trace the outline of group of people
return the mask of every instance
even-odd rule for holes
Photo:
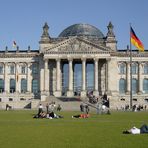
[[[56,118],[54,119],[63,118],[63,116],[55,114],[54,112],[55,106],[55,102],[51,103],[50,105],[48,104],[46,104],[46,113],[43,109],[43,105],[41,104],[39,105],[38,112],[33,118],[44,118],[51,119]],[[58,105],[58,106],[60,109],[58,110],[61,110],[61,106]]]
[[[147,106],[145,105],[146,106],[142,105],[135,105],[137,104],[133,105],[133,106],[132,110],[135,111],[137,111],[146,110]]]
[[[63,118],[63,116],[59,115],[58,115],[54,112],[56,105],[55,107],[55,102],[51,103],[50,105],[48,104],[46,104],[46,112],[44,111],[43,106],[44,105],[40,104],[38,109],[38,113],[36,115],[35,114],[33,118],[40,118],[44,119],[42,118],[50,119],[54,119]],[[73,115],[72,118],[87,118],[91,115],[87,114],[89,113],[89,107],[87,107],[89,106],[85,107],[86,109],[86,113],[82,113],[77,115]],[[59,104],[56,109],[58,110],[56,111],[60,111],[61,110],[61,106]],[[84,112],[84,107],[82,110],[82,112]]]
[[[132,107],[132,111],[137,112],[138,111],[145,110],[146,112],[147,108],[147,105],[139,105],[141,104],[137,105],[139,104],[134,104]],[[121,106],[121,110],[126,111],[130,110],[130,106],[127,104],[124,105],[126,106]],[[117,106],[117,111],[119,109]]]
[[[54,119],[63,118],[63,116],[58,115],[54,113],[55,106],[55,102],[54,102],[50,104],[46,104],[46,113],[43,109],[43,105],[41,104],[39,105],[38,112],[33,118],[39,118]],[[148,125],[145,124],[143,125],[139,128],[135,127],[135,126],[128,130],[123,131],[123,134],[148,134]],[[89,110],[89,106],[86,104],[85,106],[82,102],[80,105],[80,111],[82,112],[81,114],[73,115],[72,118],[88,118],[90,117]],[[59,104],[58,107],[60,109],[56,109],[59,111],[61,110],[61,106]]]

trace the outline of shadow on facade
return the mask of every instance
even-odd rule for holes
[[[64,102],[74,102],[79,101],[77,102],[82,101],[79,97],[78,97],[58,97],[58,99]]]
[[[31,102],[29,103],[25,106],[23,107],[26,109],[31,109]]]

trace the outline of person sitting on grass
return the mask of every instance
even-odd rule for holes
[[[58,115],[53,112],[50,112],[46,113],[43,111],[40,113],[35,115],[33,118],[44,118],[51,119],[56,118],[54,119],[63,118],[63,116]]]
[[[148,126],[144,124],[144,126],[143,124],[140,128],[132,127],[131,129],[124,131],[123,130],[123,134],[148,134]]]
[[[42,112],[39,113],[34,116],[33,118],[45,118],[46,117],[46,113],[42,111]]]
[[[75,115],[71,117],[73,118],[87,118],[91,115],[87,114],[78,114],[80,115]]]
[[[12,110],[12,106],[11,106],[7,104],[6,104],[6,111],[10,110],[11,108]]]
[[[51,119],[56,118],[54,119],[63,118],[63,116],[58,115],[53,112],[49,112],[46,116],[47,119]]]

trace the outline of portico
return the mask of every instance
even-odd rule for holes
[[[60,58],[55,58],[55,60],[49,59],[46,57],[45,61],[43,77],[42,76],[39,78],[43,79],[44,77],[44,91],[51,95],[53,91],[53,96],[59,97],[64,96],[62,95],[69,97],[78,96],[78,95],[82,97],[84,99],[89,91],[93,91],[93,95],[98,96],[103,93],[108,91],[109,86],[105,86],[110,83],[104,83],[108,81],[108,77],[103,77],[104,74],[109,72],[105,71],[109,68],[106,68],[107,64],[107,60],[106,59],[102,59],[83,56],[84,57],[73,57],[67,56],[67,58],[61,55]],[[55,69],[55,73],[51,75],[49,73],[49,68],[48,64],[50,65],[54,65],[52,69]],[[88,69],[90,65],[92,67],[94,71],[90,73],[89,73]],[[51,93],[50,85],[49,83],[55,84]],[[103,83],[107,84],[102,87],[101,84]],[[66,64],[66,68],[64,70],[64,64]],[[80,67],[78,68],[74,68],[75,66]]]

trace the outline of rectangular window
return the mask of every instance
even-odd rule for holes
[[[137,65],[132,65],[132,74],[137,74],[138,70],[138,69]]]
[[[0,74],[3,74],[3,66],[0,66]]]
[[[148,66],[146,64],[144,67],[144,74],[148,74]]]
[[[33,64],[32,67],[32,72],[33,74],[37,74],[38,72],[38,65],[37,64]]]
[[[21,67],[21,72],[22,74],[26,74],[26,67],[24,66]]]
[[[15,73],[15,69],[13,65],[11,65],[10,68],[10,74],[14,74]]]
[[[32,82],[32,91],[33,93],[37,93],[38,91],[38,80],[34,79]]]

